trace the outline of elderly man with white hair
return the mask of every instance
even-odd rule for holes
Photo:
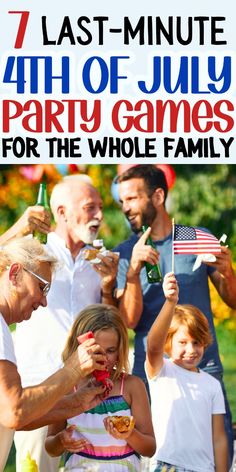
[[[61,354],[69,331],[78,313],[87,305],[100,302],[113,304],[112,292],[115,284],[118,260],[118,256],[110,252],[108,256],[101,256],[100,270],[94,268],[83,256],[84,249],[96,239],[103,217],[101,196],[88,180],[69,176],[56,185],[52,191],[50,203],[56,226],[54,231],[49,233],[47,245],[49,249],[60,262],[60,267],[54,278],[48,298],[48,307],[41,312],[39,307],[27,323],[22,323],[17,326],[15,348],[18,368],[24,386],[37,384],[53,373],[62,365]],[[44,440],[48,429],[44,427],[34,431],[20,431],[15,434],[15,442],[17,454],[17,471],[20,472],[20,462],[29,451],[36,461],[40,472],[54,472],[58,470],[58,458],[50,458],[44,448]]]

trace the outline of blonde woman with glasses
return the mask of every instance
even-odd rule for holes
[[[54,421],[55,412],[63,417],[65,408],[67,417],[69,407],[71,415],[78,413],[101,400],[99,396],[104,392],[103,387],[99,387],[86,393],[86,389],[77,396],[77,405],[72,395],[64,397],[80,379],[85,377],[95,369],[102,369],[100,361],[105,361],[104,351],[100,347],[93,339],[89,340],[77,349],[65,362],[64,367],[38,385],[31,387],[23,388],[17,368],[13,344],[9,325],[27,320],[31,317],[32,312],[40,306],[47,307],[46,297],[50,288],[52,272],[56,262],[55,258],[51,256],[39,242],[33,239],[19,238],[11,241],[0,249],[0,443],[1,447],[0,464],[0,471],[3,471],[11,444],[12,432],[16,429],[27,429],[36,428]]]

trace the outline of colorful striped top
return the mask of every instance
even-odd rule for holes
[[[68,425],[76,425],[76,438],[84,438],[89,442],[89,446],[78,453],[67,453],[66,460],[65,471],[75,471],[89,470],[98,472],[138,472],[141,470],[140,465],[140,459],[138,454],[129,446],[125,440],[119,440],[112,437],[106,430],[104,426],[103,419],[108,416],[117,415],[125,415],[130,416],[131,412],[130,408],[123,396],[123,390],[124,376],[121,383],[121,390],[120,395],[109,397],[96,407],[68,420]]]

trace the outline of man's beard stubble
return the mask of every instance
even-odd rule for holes
[[[131,226],[132,231],[137,234],[139,234],[142,230],[142,225],[151,226],[156,217],[156,210],[150,198],[148,203],[147,203],[146,207],[141,213],[141,223],[140,227],[130,224]]]

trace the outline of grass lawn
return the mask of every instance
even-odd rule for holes
[[[227,329],[222,325],[217,328],[217,337],[219,345],[221,357],[224,367],[224,379],[228,397],[230,404],[233,417],[233,422],[236,423],[236,398],[235,394],[236,388],[236,333]],[[15,451],[13,446],[7,464],[3,472],[15,472]],[[131,344],[132,342],[132,333],[130,333]]]

